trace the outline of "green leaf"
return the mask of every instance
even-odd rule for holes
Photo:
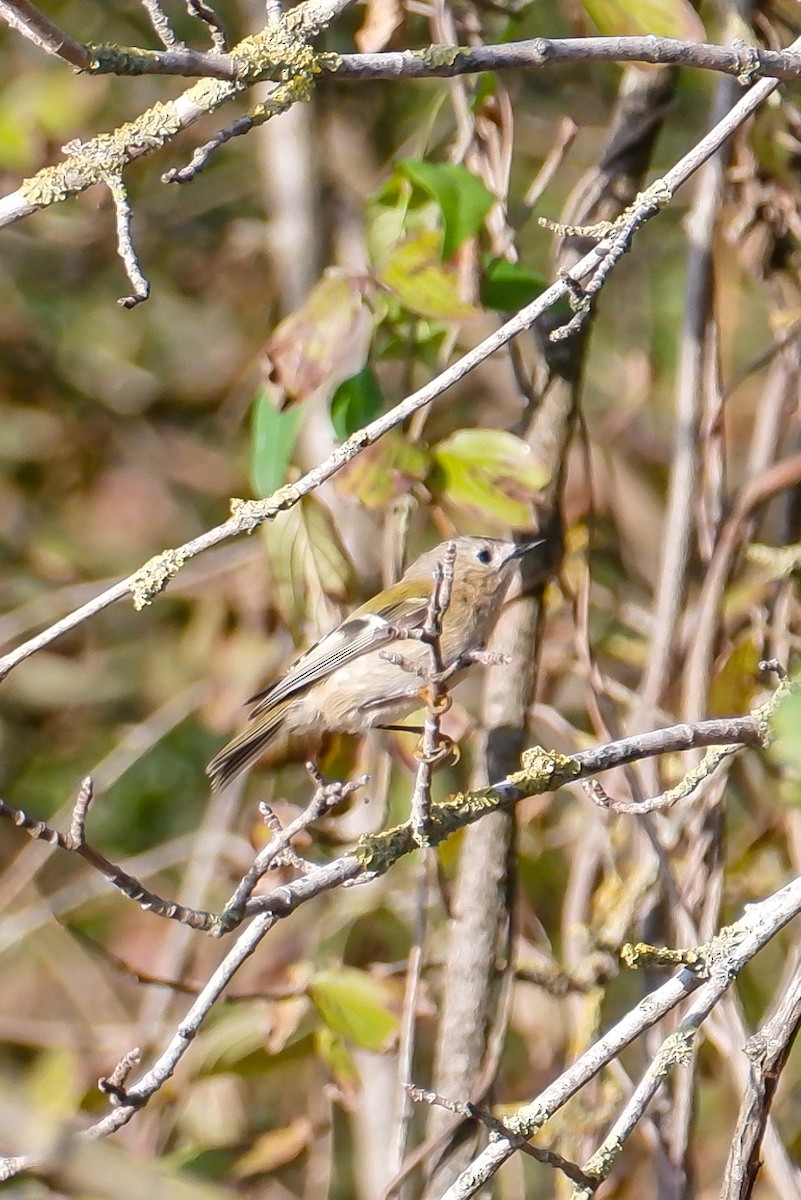
[[[545,279],[521,264],[501,259],[495,259],[489,263],[484,273],[481,286],[481,301],[485,307],[503,312],[517,312],[535,299],[549,285]]]
[[[441,320],[458,320],[467,319],[475,315],[475,308],[460,297],[458,272],[440,262],[440,234],[434,231],[427,231],[398,245],[391,251],[380,275],[380,281],[395,293],[406,309],[421,316]]]
[[[780,703],[771,720],[771,724],[775,739],[770,747],[770,756],[782,765],[790,768],[797,775],[801,775],[801,692],[793,692]]]
[[[620,36],[653,35],[684,40],[704,41],[706,37],[704,26],[688,0],[582,0],[584,8],[602,34],[608,36]]]
[[[354,968],[318,972],[308,987],[308,994],[321,1019],[332,1032],[340,1034],[353,1043],[367,1050],[378,1051],[384,1049],[397,1030],[399,1023],[398,1018],[388,1006],[388,992],[384,985],[365,972]]]
[[[433,448],[432,455],[436,469],[432,484],[441,494],[442,500],[468,512],[514,528],[529,528],[532,522],[532,502],[536,494],[548,482],[548,474],[543,465],[537,461],[527,443],[507,431],[487,429],[466,429],[457,432]]]
[[[273,391],[266,385],[259,389],[254,403],[252,425],[251,478],[254,490],[259,497],[268,496],[284,483],[303,417],[303,410],[299,406],[280,410],[276,405]]]
[[[359,1074],[347,1044],[341,1035],[336,1034],[326,1027],[322,1025],[316,1032],[315,1040],[318,1055],[324,1061],[340,1088],[347,1094],[358,1094],[360,1083]]]
[[[397,162],[397,169],[436,201],[441,210],[444,229],[442,248],[443,261],[449,260],[461,244],[480,230],[489,211],[497,201],[497,197],[487,188],[483,182],[462,165],[433,163],[417,159],[404,159]]]
[[[340,439],[345,439],[379,415],[384,410],[384,397],[374,371],[366,365],[362,370],[341,383],[334,393],[331,403],[331,419],[335,432]]]

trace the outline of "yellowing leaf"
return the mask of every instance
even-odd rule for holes
[[[433,448],[432,455],[436,470],[430,482],[445,502],[498,523],[516,528],[529,528],[532,523],[532,502],[537,493],[548,481],[548,472],[536,459],[527,444],[512,434],[502,430],[482,429],[465,429],[457,432]]]
[[[283,391],[283,406],[304,401],[321,389],[329,397],[340,382],[358,372],[365,364],[372,336],[373,322],[372,314],[364,299],[365,281],[331,267],[313,289],[301,307],[278,325],[267,344],[266,353],[270,366],[270,382]]]
[[[704,41],[706,36],[703,24],[688,0],[582,0],[583,7],[604,36],[631,36],[648,34],[685,40]]]
[[[335,485],[340,493],[352,497],[369,509],[381,509],[408,491],[413,484],[424,479],[429,467],[429,459],[425,450],[409,442],[398,431],[391,431],[375,444],[367,448],[335,477]]]
[[[435,231],[426,231],[395,246],[390,252],[380,274],[380,281],[396,295],[406,309],[421,316],[442,320],[465,320],[475,315],[475,308],[460,296],[458,275],[455,269],[441,263],[441,234]]]
[[[399,1022],[398,1018],[388,1005],[388,992],[385,986],[366,972],[354,968],[320,971],[308,986],[308,995],[327,1028],[366,1050],[376,1051],[385,1049],[397,1030]]]
[[[270,565],[274,604],[291,628],[298,629],[308,614],[313,614],[323,624],[335,621],[338,614],[330,602],[346,600],[350,575],[350,565],[342,550],[329,510],[314,497],[309,496],[264,527],[264,536]]]
[[[746,711],[761,685],[758,673],[758,666],[761,656],[760,649],[753,634],[749,632],[740,638],[729,654],[724,664],[714,678],[710,689],[708,710],[710,717],[727,716]]]
[[[299,1117],[288,1125],[269,1131],[259,1136],[244,1155],[238,1161],[232,1170],[236,1178],[245,1179],[251,1176],[270,1173],[294,1160],[307,1148],[312,1136],[311,1122],[305,1117]]]

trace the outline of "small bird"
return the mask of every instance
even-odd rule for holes
[[[398,581],[353,612],[339,625],[293,662],[278,681],[246,702],[254,705],[245,728],[214,757],[206,769],[216,792],[261,756],[276,736],[334,732],[357,733],[399,720],[421,706],[431,663],[429,646],[404,632],[422,630],[431,603],[437,566],[445,562],[447,541],[417,557]],[[483,537],[461,536],[452,539],[455,548],[450,599],[443,613],[439,646],[443,669],[447,670],[483,647],[497,618],[518,559],[544,544],[544,539],[521,543]],[[388,660],[389,649],[401,662]]]

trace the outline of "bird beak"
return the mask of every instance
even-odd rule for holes
[[[546,538],[540,538],[535,540],[516,544],[507,557],[507,562],[524,556],[536,548],[545,545]]]

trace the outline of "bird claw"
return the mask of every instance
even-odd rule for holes
[[[433,687],[426,687],[420,693],[421,700],[425,703],[426,706],[434,715],[441,716],[448,712],[452,705],[452,698],[448,692],[437,694]]]
[[[437,748],[431,753],[426,753],[423,749],[423,739],[420,739],[414,752],[414,756],[417,761],[434,767],[447,763],[447,765],[455,765],[459,762],[461,754],[458,744],[445,735],[440,734],[438,739]]]

